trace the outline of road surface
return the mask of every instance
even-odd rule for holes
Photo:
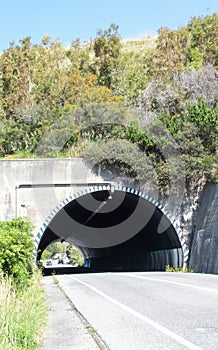
[[[189,349],[198,350],[202,349],[209,350],[218,350],[218,276],[187,273],[146,272],[148,273],[105,273],[70,275],[64,275],[58,276],[59,282],[65,292],[78,310],[104,340],[110,350],[145,350],[149,349],[156,350],[171,350]]]

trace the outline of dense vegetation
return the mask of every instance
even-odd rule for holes
[[[46,322],[47,307],[45,304],[45,297],[40,283],[41,277],[40,271],[33,266],[33,246],[32,227],[30,223],[22,218],[18,218],[11,221],[4,222],[0,222],[0,350],[17,350],[24,349],[28,350],[40,349],[42,338],[40,333]]]
[[[15,283],[15,287],[19,290],[25,289],[28,285],[30,280],[33,273],[33,253],[34,245],[32,233],[32,226],[29,222],[22,218],[18,218],[11,221],[0,222],[0,274],[2,274],[9,277],[13,277],[13,282]]]
[[[18,45],[13,42],[0,56],[0,153],[2,157],[55,156],[85,156],[94,162],[106,167],[110,166],[118,169],[123,173],[146,180],[148,176],[153,177],[153,169],[157,175],[158,186],[167,192],[169,185],[169,169],[165,155],[173,144],[179,148],[180,158],[185,166],[184,172],[188,181],[198,175],[205,176],[212,181],[217,180],[217,138],[218,64],[218,15],[216,14],[191,19],[187,25],[176,30],[161,27],[156,38],[146,38],[136,41],[122,41],[117,27],[114,23],[106,30],[100,30],[93,41],[81,43],[79,39],[74,40],[69,48],[64,48],[60,41],[45,36],[40,44],[32,44],[29,37],[20,40]],[[97,141],[110,140],[115,142],[107,142],[101,147],[97,147]],[[134,147],[140,148],[140,156],[135,159]],[[178,170],[178,162],[174,157],[175,166]],[[158,134],[158,130],[162,130],[162,135]]]

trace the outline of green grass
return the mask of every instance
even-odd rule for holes
[[[35,158],[35,157],[34,153],[26,150],[22,150],[24,151],[20,151],[14,154],[8,155],[2,158],[5,159],[22,159],[31,158]]]
[[[36,270],[32,279],[32,284],[26,291],[21,294],[17,294],[15,290],[11,279],[0,276],[0,350],[34,350],[38,349],[42,346],[43,336],[42,331],[46,323],[47,315],[47,308],[45,301],[44,293],[41,286],[41,274]]]
[[[179,267],[173,267],[169,265],[166,265],[165,270],[167,272],[177,272],[194,273],[195,271],[191,269],[190,269],[186,266],[181,268]]]

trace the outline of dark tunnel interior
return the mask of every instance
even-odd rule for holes
[[[117,190],[112,193],[108,189],[85,194],[78,198],[71,201],[62,208],[57,213],[46,228],[38,246],[38,261],[44,249],[54,241],[61,240],[68,242],[78,247],[83,252],[85,263],[85,267],[100,271],[137,271],[141,270],[146,271],[160,271],[165,270],[166,265],[177,267],[181,267],[183,263],[183,257],[181,245],[177,234],[173,226],[161,210],[149,201],[133,193]]]

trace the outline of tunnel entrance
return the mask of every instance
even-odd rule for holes
[[[82,192],[78,193],[62,202],[53,212],[38,234],[36,240],[36,249],[37,259],[39,260],[44,249],[52,242],[59,240],[68,242],[78,247],[84,255],[84,267],[99,271],[153,271],[155,270],[164,271],[167,264],[174,267],[182,267],[184,263],[184,248],[178,233],[159,203],[139,191],[126,187],[116,187],[112,193],[110,185],[89,188]]]

